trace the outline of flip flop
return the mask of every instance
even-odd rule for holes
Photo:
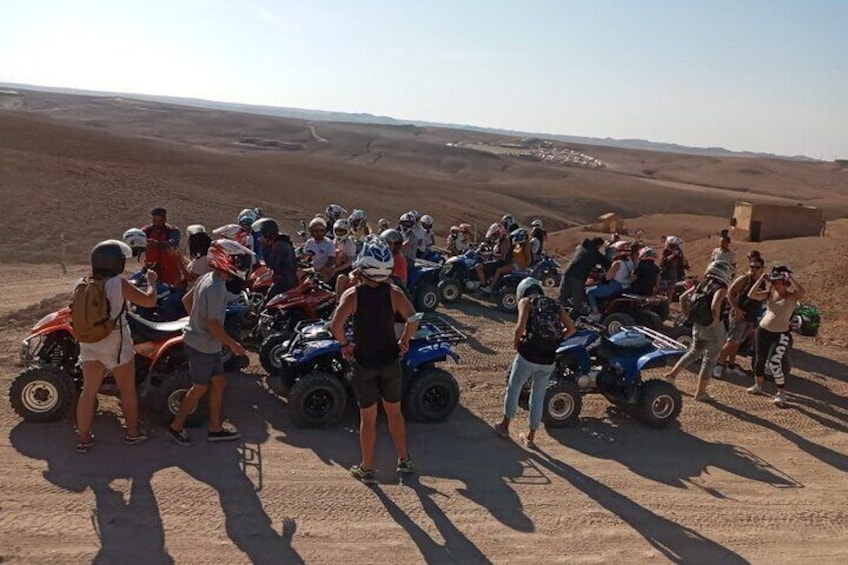
[[[534,450],[538,448],[534,441],[529,439],[529,438],[526,434],[522,433],[519,438],[524,446],[528,449],[532,449]]]
[[[508,439],[510,438],[509,433],[504,431],[501,427],[500,424],[493,424],[492,427],[497,435],[501,438],[504,439]]]

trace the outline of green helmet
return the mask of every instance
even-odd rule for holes
[[[519,301],[532,293],[543,294],[543,287],[540,281],[531,277],[527,277],[518,284],[516,290],[516,296]]]

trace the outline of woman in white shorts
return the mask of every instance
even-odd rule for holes
[[[82,453],[94,446],[94,440],[91,430],[97,394],[108,371],[113,375],[121,394],[121,405],[127,428],[125,443],[133,445],[148,439],[146,433],[139,429],[133,343],[126,317],[126,302],[128,301],[143,307],[154,307],[156,303],[156,274],[152,269],[147,271],[147,293],[140,291],[121,276],[124,270],[125,260],[133,255],[130,247],[118,240],[107,240],[96,245],[91,252],[92,276],[106,278],[105,289],[109,304],[109,318],[116,321],[114,329],[105,339],[92,343],[80,343],[80,362],[83,373],[83,389],[78,402],[77,410],[78,442],[75,450]]]

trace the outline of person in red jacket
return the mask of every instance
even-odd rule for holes
[[[158,207],[151,210],[152,223],[142,228],[147,238],[148,243],[145,252],[145,266],[152,268],[157,272],[160,281],[174,287],[181,288],[185,286],[180,268],[181,260],[179,250],[180,232],[178,228],[167,223],[167,213],[164,208]]]

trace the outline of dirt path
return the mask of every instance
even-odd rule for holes
[[[86,456],[73,453],[72,421],[38,425],[21,423],[4,398],[17,370],[5,355],[0,366],[0,461],[0,561],[7,563],[291,563],[507,563],[608,563],[612,562],[743,563],[840,563],[848,559],[848,433],[848,354],[799,339],[795,376],[789,384],[793,408],[780,412],[765,398],[745,395],[745,380],[714,382],[715,405],[698,404],[687,395],[679,427],[653,431],[610,409],[603,399],[588,397],[578,427],[540,434],[540,450],[534,453],[496,437],[488,425],[499,414],[511,332],[510,322],[490,307],[469,302],[444,312],[470,333],[471,341],[461,346],[461,364],[453,368],[462,386],[462,407],[443,425],[409,425],[409,442],[421,475],[401,486],[394,475],[391,445],[382,426],[378,462],[380,484],[372,489],[350,479],[345,468],[358,460],[356,417],[352,411],[338,428],[303,431],[293,426],[284,403],[269,393],[258,373],[233,374],[225,410],[243,435],[243,444],[175,446],[160,432],[147,443],[133,448],[123,446],[113,399],[103,399],[95,427],[99,444]],[[0,334],[0,349],[14,349],[37,311],[6,324]],[[685,394],[693,390],[695,377],[683,375],[678,384]],[[526,413],[520,411],[518,424],[525,425]]]

